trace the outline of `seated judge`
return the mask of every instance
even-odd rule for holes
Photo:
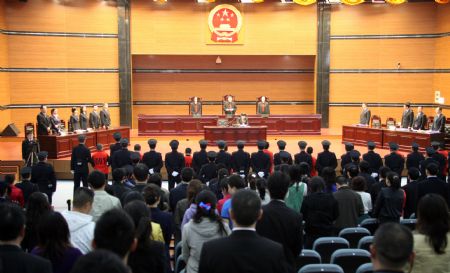
[[[260,115],[269,115],[270,113],[269,102],[267,101],[265,96],[262,96],[260,100],[257,104],[257,114]]]
[[[414,119],[414,112],[412,111],[410,106],[411,106],[409,102],[408,102],[404,104],[404,111],[402,115],[401,124],[401,128],[408,129],[408,128],[412,128]]]
[[[59,110],[55,108],[51,110],[51,112],[50,121],[52,134],[60,134],[61,128],[61,121],[59,118],[58,111]]]
[[[87,112],[87,110],[86,106],[81,106],[80,109],[80,113],[79,117],[80,121],[80,128],[83,130],[87,130],[89,124],[89,120]]]
[[[49,135],[51,132],[51,126],[49,117],[47,115],[47,106],[43,105],[42,104],[40,108],[40,112],[37,116],[37,135]]]
[[[362,111],[360,115],[360,119],[359,124],[362,125],[369,125],[371,116],[371,112],[368,108],[366,103],[362,103]]]
[[[71,125],[70,131],[73,132],[77,131],[75,130],[80,130],[80,122],[79,115],[78,111],[76,107],[73,107],[71,111],[72,111],[72,115],[70,117],[69,122]]]
[[[224,112],[227,116],[234,116],[237,109],[236,104],[233,100],[233,98],[230,94],[229,96],[227,96],[226,100],[223,104],[223,108]]]
[[[246,127],[244,126],[249,126],[248,119],[247,115],[245,113],[241,113],[241,114],[238,119],[238,122],[239,126]]]
[[[446,117],[442,114],[442,107],[438,106],[440,107],[436,107],[435,111],[436,113],[436,117],[435,115],[431,130],[433,131],[437,131],[443,133],[445,132]]]
[[[418,108],[418,112],[416,117],[414,120],[413,125],[413,129],[416,130],[425,130],[425,128],[427,121],[427,116],[423,113],[423,109],[422,106],[419,106]]]
[[[193,97],[193,98],[190,103],[190,114],[194,117],[201,117],[202,115],[202,105],[201,101],[199,101],[198,97]]]
[[[98,106],[96,105],[93,106],[93,111],[90,113],[89,118],[89,126],[94,129],[99,129],[100,127],[100,116],[98,112]]]
[[[102,128],[107,129],[111,126],[111,122],[110,113],[108,109],[108,103],[104,103],[103,108],[100,112],[100,116],[101,126]]]

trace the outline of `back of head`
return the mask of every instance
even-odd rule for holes
[[[159,187],[153,184],[146,185],[142,192],[145,201],[147,205],[153,205],[159,200],[161,196],[160,189]]]
[[[413,251],[413,237],[410,229],[397,223],[385,223],[378,228],[374,237],[371,249],[372,255],[372,259],[377,260],[380,268],[373,268],[380,271],[382,269],[387,270],[397,270],[401,271],[408,261]]]
[[[289,175],[292,182],[299,182],[301,180],[302,174],[301,170],[299,165],[295,164],[289,167]]]
[[[449,220],[448,207],[446,202],[442,196],[438,194],[428,194],[420,199],[417,210],[418,215],[417,230],[422,234],[427,236],[428,242],[436,254],[444,254],[448,243],[447,238],[447,234],[450,230],[450,224]]]
[[[196,223],[200,223],[204,217],[208,219],[217,223],[219,227],[219,232],[224,233],[225,229],[221,218],[216,212],[217,199],[214,193],[209,190],[203,190],[195,197],[195,202],[197,205],[197,209],[195,214],[193,217],[193,221]]]
[[[149,224],[151,220],[150,213],[151,213],[144,201],[135,200],[128,203],[124,206],[124,211],[130,216],[133,221],[135,228],[135,237],[137,238],[140,245],[147,243],[150,239],[151,231],[151,225]]]
[[[97,190],[105,186],[106,182],[105,174],[97,170],[95,170],[91,172],[88,177],[88,182],[92,187],[95,190]]]
[[[363,173],[369,173],[370,168],[370,164],[366,161],[362,160],[359,164],[359,168],[362,174]]]
[[[260,215],[261,205],[261,201],[259,197],[254,190],[242,189],[237,192],[233,197],[231,203],[231,214],[234,221],[238,226],[247,227],[254,225],[258,219]]]
[[[136,180],[142,182],[147,182],[149,169],[148,168],[145,164],[139,163],[134,167],[133,174]]]
[[[125,205],[133,201],[142,201],[144,202],[145,200],[141,192],[135,191],[134,190],[127,192],[123,197],[123,205]]]
[[[355,176],[357,177],[353,177],[351,181],[352,181],[351,185],[353,190],[361,192],[366,190],[366,183],[365,178],[360,176]]]
[[[380,178],[384,179],[387,178],[387,174],[392,170],[390,168],[383,166],[381,168],[380,166],[379,172]]]
[[[408,173],[408,177],[413,181],[418,180],[420,176],[420,172],[418,168],[412,167],[410,169],[409,167]]]
[[[141,145],[139,144],[135,144],[134,147],[134,151],[141,151]]]
[[[58,212],[50,212],[43,216],[39,223],[38,230],[38,244],[42,252],[41,256],[53,260],[62,258],[66,250],[70,244],[70,234],[68,225],[64,217]]]
[[[430,175],[432,176],[436,176],[438,174],[439,168],[437,164],[433,163],[429,163],[426,167],[426,172]]]
[[[82,208],[86,206],[88,204],[92,204],[93,202],[94,197],[94,193],[91,189],[83,187],[79,187],[81,188],[76,189],[74,193],[73,202],[73,207],[76,208]]]
[[[357,166],[353,164],[352,164],[348,167],[347,172],[348,176],[351,178],[358,176],[359,172],[358,166]]]
[[[395,172],[389,172],[387,176],[387,180],[389,181],[390,185],[391,188],[395,189],[399,189],[401,185],[401,177]]]
[[[301,162],[299,165],[300,171],[301,176],[308,175],[310,171],[310,166],[309,164],[305,162]]]
[[[277,199],[284,200],[288,191],[288,190],[290,183],[290,177],[284,173],[280,172],[277,171],[270,175],[267,182],[269,192],[272,199]]]
[[[104,249],[109,250],[117,254],[119,257],[124,258],[130,250],[134,240],[134,230],[135,228],[132,220],[130,216],[120,209],[113,209],[104,213],[97,222],[94,232],[94,239],[93,239],[96,249]]]
[[[195,179],[190,181],[187,188],[187,198],[189,202],[190,203],[194,203],[196,197],[198,193],[202,190],[203,186],[202,182],[199,180]]]
[[[324,167],[320,175],[324,180],[327,183],[335,183],[336,181],[336,170],[335,172],[334,168],[328,167]]]
[[[306,152],[311,155],[312,155],[313,151],[313,147],[309,146],[308,148],[307,146]]]
[[[44,193],[38,192],[33,192],[29,197],[26,208],[26,213],[27,225],[31,222],[38,221],[41,217],[41,216],[50,211],[51,211],[51,207],[49,203],[48,198]]]
[[[15,204],[6,202],[0,204],[0,242],[6,242],[16,240],[25,226],[25,217],[21,208]]]
[[[343,176],[338,176],[336,179],[336,184],[342,187],[343,186],[347,186],[349,182],[348,179]]]
[[[148,180],[148,184],[153,184],[158,186],[159,187],[163,186],[162,185],[162,178],[160,174],[159,173],[155,173],[151,175]]]
[[[96,250],[79,258],[72,268],[71,273],[129,273],[129,269],[117,255],[110,251],[106,250]]]
[[[112,173],[112,177],[114,182],[120,182],[125,178],[126,174],[124,169],[122,168],[118,168],[114,169]]]
[[[218,177],[219,181],[228,176],[229,175],[229,171],[225,168],[222,168],[218,170]]]
[[[194,171],[193,169],[189,167],[186,167],[182,169],[181,173],[181,177],[182,181],[187,182],[191,181],[192,180],[194,175]]]
[[[241,189],[245,188],[245,184],[243,180],[239,175],[235,174],[228,177],[228,182],[229,188],[232,188]]]
[[[8,184],[9,185],[10,185],[14,184],[15,179],[15,175],[13,174],[7,174],[6,176],[5,174],[4,181],[4,182]]]

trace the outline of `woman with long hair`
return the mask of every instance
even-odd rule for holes
[[[372,204],[371,197],[369,193],[365,192],[367,188],[365,179],[361,176],[357,176],[351,179],[351,186],[354,191],[360,195],[363,203],[364,209],[364,214],[359,217],[358,219],[358,223],[360,223],[365,219],[366,219],[370,218],[369,214],[372,210]]]
[[[293,165],[289,167],[289,175],[291,180],[291,184],[288,190],[285,200],[287,206],[291,208],[300,213],[303,201],[308,192],[309,169],[309,163],[303,162],[298,165]]]
[[[69,273],[77,260],[82,254],[80,250],[71,246],[69,228],[67,222],[61,214],[57,212],[50,212],[43,217],[38,226],[38,246],[32,250],[32,254],[43,257],[51,262],[54,273]]]
[[[373,217],[378,219],[381,224],[388,222],[399,222],[401,216],[402,216],[405,203],[405,192],[400,188],[401,184],[401,177],[395,172],[388,172],[386,181],[387,187],[381,189],[374,206],[373,213]]]
[[[221,218],[216,212],[217,197],[210,191],[208,190],[203,190],[196,196],[197,209],[193,218],[183,227],[182,234],[182,255],[187,263],[186,270],[187,273],[193,273],[198,272],[198,268],[202,247],[205,242],[215,239],[228,236],[231,232],[228,226],[223,222]]]
[[[258,194],[261,200],[261,205],[265,205],[269,203],[270,201],[270,196],[267,189],[267,181],[263,178],[259,178],[256,182],[256,191]]]
[[[38,227],[39,223],[44,215],[52,211],[51,205],[49,204],[48,197],[44,193],[36,192],[31,194],[28,200],[26,207],[26,222],[25,235],[24,239],[21,244],[24,250],[30,252],[38,243]]]
[[[151,213],[144,201],[137,200],[129,202],[125,205],[124,210],[132,219],[135,225],[135,236],[138,242],[136,250],[130,253],[128,260],[128,264],[131,268],[133,273],[143,273],[147,272],[164,273],[166,264],[165,249],[164,243],[151,240],[152,229],[151,220]]]
[[[450,238],[450,230],[449,209],[445,200],[439,194],[428,194],[420,199],[417,210],[418,216],[416,231],[414,235],[414,250],[416,254],[415,261],[412,272],[427,272],[440,273],[449,272],[450,250],[450,246],[449,242]]]
[[[329,167],[324,167],[320,176],[324,179],[325,183],[325,192],[328,193],[332,193],[337,191],[336,182],[336,172],[334,168]]]

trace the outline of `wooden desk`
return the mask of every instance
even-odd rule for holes
[[[62,136],[53,135],[43,136],[38,136],[41,151],[48,151],[48,159],[57,159],[65,157],[71,156],[72,151],[73,147],[78,145],[78,134],[69,134]],[[129,127],[117,127],[119,128],[101,129],[94,131],[84,133],[86,136],[86,146],[92,151],[96,151],[96,145],[99,143],[103,144],[105,150],[109,149],[110,144],[116,143],[115,142],[112,135],[116,132],[120,132],[123,138],[130,138],[130,131]]]
[[[211,142],[215,142],[219,140],[227,141],[227,144],[231,146],[235,146],[238,140],[242,140],[246,142],[246,145],[256,145],[259,140],[266,140],[267,134],[267,126],[260,126],[238,127],[230,127],[208,126],[204,126],[204,139],[205,139]]]
[[[343,126],[342,133],[342,142],[351,142],[357,145],[367,145],[367,141],[374,141],[378,147],[383,146],[383,134],[382,129],[371,128],[369,127],[347,126]]]
[[[138,115],[138,136],[179,135],[203,135],[205,126],[216,126],[219,118],[223,116],[206,115],[196,118],[189,116],[167,115]],[[265,118],[255,115],[248,115],[250,126],[267,126],[267,134],[274,135],[321,135],[321,115],[272,115]]]

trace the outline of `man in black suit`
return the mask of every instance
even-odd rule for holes
[[[366,125],[368,126],[370,124],[371,112],[368,108],[366,103],[362,103],[362,110],[360,116],[359,124],[362,125]]]
[[[283,245],[286,258],[291,265],[295,268],[295,258],[301,253],[303,242],[303,227],[302,223],[303,219],[301,214],[286,206],[284,201],[290,185],[290,177],[286,174],[279,172],[275,172],[269,176],[267,184],[271,199],[270,203],[262,207],[263,213],[256,226],[256,230],[258,234],[279,243]]]
[[[218,273],[243,272],[276,273],[293,272],[293,268],[288,263],[285,256],[282,245],[260,236],[255,231],[256,222],[262,217],[261,205],[261,201],[258,195],[252,190],[239,190],[233,197],[231,203],[231,217],[235,227],[232,234],[228,237],[214,240],[204,243],[200,256],[199,269],[198,273]]]
[[[427,116],[423,113],[423,109],[422,106],[419,106],[418,108],[418,112],[416,117],[414,120],[413,125],[413,129],[416,130],[425,130],[425,127],[427,123]]]
[[[122,137],[120,132],[115,132],[113,135],[113,137],[116,142],[116,143],[110,145],[110,158],[111,158],[113,154],[117,151],[121,150],[121,146],[120,141]]]
[[[25,235],[25,217],[20,207],[11,203],[0,203],[0,215],[2,215],[2,219],[0,222],[0,250],[1,272],[10,273],[52,273],[52,264],[47,260],[35,255],[27,254],[21,249],[20,245]]]
[[[419,146],[417,143],[413,143],[412,146],[412,152],[407,155],[406,162],[406,167],[408,170],[413,167],[419,169],[420,163],[421,162],[425,159],[422,153],[420,152],[419,151]]]
[[[432,193],[438,194],[442,196],[446,201],[449,205],[449,197],[448,184],[442,180],[437,177],[439,170],[438,164],[431,163],[426,166],[426,174],[427,178],[419,183],[417,187],[417,205],[421,198],[427,194]]]
[[[104,103],[103,108],[100,112],[100,117],[101,127],[105,129],[107,129],[111,126],[111,122],[110,113],[108,109],[108,103]]]
[[[93,165],[93,162],[90,151],[85,145],[86,137],[85,135],[79,135],[78,137],[79,145],[73,148],[71,158],[71,171],[74,175],[74,191],[80,187],[80,181],[82,181],[84,187],[88,187],[88,183],[87,178],[89,173],[89,169],[88,164]]]
[[[31,175],[32,169],[29,167],[23,167],[20,172],[21,174],[22,180],[21,182],[16,184],[16,187],[22,190],[24,198],[24,203],[27,204],[29,196],[33,193],[39,191],[38,185],[31,183]]]
[[[420,172],[418,168],[414,167],[412,167],[408,169],[408,183],[404,186],[401,188],[405,191],[406,197],[406,198],[403,217],[406,218],[410,218],[411,214],[415,213],[417,208],[417,192],[419,181],[420,176]]]
[[[51,126],[49,117],[47,115],[47,106],[43,105],[42,104],[40,108],[40,112],[37,116],[37,135],[49,135],[51,131]]]
[[[363,160],[369,163],[369,173],[378,173],[378,170],[383,166],[383,162],[381,156],[373,150],[377,147],[376,146],[375,142],[371,141],[367,142],[368,152],[363,155]]]
[[[359,169],[360,171],[358,175],[365,178],[366,184],[366,190],[364,191],[368,192],[372,185],[374,185],[376,182],[375,178],[373,177],[371,172],[370,169],[370,164],[366,161],[364,160],[359,163]]]
[[[177,151],[179,144],[180,143],[176,140],[172,140],[169,144],[172,150],[171,152],[165,154],[165,166],[167,171],[168,177],[169,186],[169,190],[175,187],[175,183],[179,183],[181,180],[180,174],[182,169],[185,165],[185,162],[183,154]]]
[[[117,168],[122,168],[128,165],[133,165],[132,158],[131,159],[132,152],[128,150],[129,142],[127,138],[122,138],[120,141],[121,149],[117,151],[114,152],[111,157],[111,166],[113,170]]]
[[[303,141],[299,141],[298,144],[300,151],[299,153],[295,154],[294,158],[295,158],[294,162],[298,165],[303,162],[307,162],[311,169],[312,163],[312,157],[305,151],[307,146],[307,142]]]
[[[156,139],[150,139],[149,138],[148,143],[150,150],[149,152],[144,153],[142,160],[142,163],[146,164],[149,169],[150,174],[156,173],[160,173],[160,171],[163,166],[163,162],[161,153],[158,152],[154,149],[156,149],[157,141]]]
[[[192,166],[194,170],[197,175],[199,174],[200,170],[203,165],[208,163],[207,154],[206,147],[207,149],[208,141],[204,140],[200,140],[199,143],[200,147],[200,151],[196,151],[193,155]]]
[[[244,151],[245,142],[243,141],[237,141],[237,146],[238,150],[232,153],[232,159],[231,157],[232,163],[232,167],[233,171],[240,174],[241,175],[245,175],[245,177],[248,175],[250,167],[250,155],[249,153]]]
[[[408,102],[404,104],[404,111],[402,115],[401,124],[401,128],[412,128],[414,120],[414,113],[411,109],[410,106],[411,106],[409,102]]]
[[[267,178],[268,175],[270,171],[271,164],[270,160],[270,156],[268,154],[264,153],[264,150],[266,146],[266,141],[259,140],[257,144],[258,148],[258,152],[252,153],[251,158],[251,163],[252,171],[258,174],[258,176],[262,177]]]
[[[426,168],[428,164],[433,163],[439,166],[439,163],[433,156],[436,151],[431,147],[427,147],[426,150],[426,158],[419,163],[419,167],[421,175],[421,179],[425,179],[426,177]]]
[[[337,159],[335,153],[329,151],[329,148],[331,144],[328,140],[323,140],[325,141],[322,141],[323,152],[319,153],[317,157],[316,166],[316,168],[319,174],[320,175],[324,167],[330,167],[336,170],[337,164]]]
[[[225,146],[226,148],[227,144],[225,141],[221,140],[220,139],[217,143],[219,150],[219,151],[217,154],[216,160],[216,164],[223,164],[226,168],[226,169],[230,171],[231,169],[231,154],[225,151]]]
[[[186,167],[182,169],[181,174],[181,183],[179,184],[174,188],[170,191],[169,200],[169,207],[172,212],[174,212],[177,204],[182,199],[186,198],[187,194],[187,189],[189,182],[193,179],[194,173],[193,169],[188,167]]]
[[[292,165],[292,157],[290,153],[286,151],[285,152],[286,142],[283,140],[278,140],[277,143],[277,147],[278,145],[279,152],[274,154],[274,165],[276,166],[282,164],[281,157],[281,155],[283,155],[288,158],[287,163],[287,164]]]
[[[436,117],[435,115],[431,130],[433,131],[437,131],[443,133],[445,133],[445,130],[446,118],[442,113],[442,107],[437,107],[435,111],[436,113]]]
[[[343,174],[344,172],[345,174],[344,167],[351,162],[351,158],[350,154],[354,149],[354,144],[346,141],[345,146],[346,153],[341,155],[341,168]]]
[[[56,189],[56,183],[57,183],[55,174],[53,166],[47,163],[48,152],[44,151],[38,152],[38,158],[39,162],[32,167],[31,182],[38,185],[39,191],[46,194],[48,198],[50,205],[52,202],[52,196]]]
[[[385,159],[385,163],[386,167],[388,167],[394,172],[395,172],[401,177],[403,169],[404,169],[405,161],[404,157],[400,154],[397,151],[399,147],[397,143],[396,143],[390,142],[392,143],[389,143],[390,150],[390,154],[386,155],[384,159]]]
[[[218,154],[214,151],[209,151],[207,154],[208,163],[207,163],[202,166],[198,175],[198,178],[205,184],[211,180],[217,177],[218,169],[217,164],[215,163],[217,155]]]
[[[435,152],[432,156],[439,164],[439,171],[438,176],[441,180],[445,180],[446,175],[445,174],[447,173],[445,169],[447,165],[447,158],[443,154],[439,153],[440,145],[440,143],[436,141],[434,141],[430,143],[432,147],[435,151]]]
[[[94,129],[99,129],[101,125],[100,116],[98,112],[98,106],[96,105],[93,106],[93,110],[89,115],[89,126]]]

